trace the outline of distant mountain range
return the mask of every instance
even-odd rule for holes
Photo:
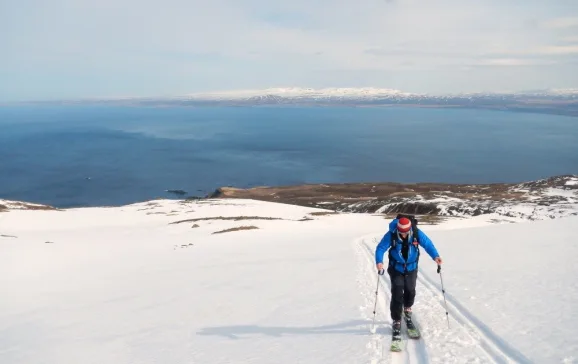
[[[411,93],[393,89],[371,88],[326,88],[318,89],[293,87],[295,88],[273,88],[258,90],[241,90],[192,94],[172,97],[95,99],[68,101],[61,101],[65,103],[92,103],[123,104],[157,106],[247,106],[269,105],[322,106],[355,106],[359,107],[394,106],[473,108],[547,113],[578,116],[578,89],[558,89],[536,90],[519,92],[467,93],[436,95]]]
[[[578,100],[578,89],[551,89],[520,92],[469,93],[450,94],[442,95],[434,95],[404,92],[399,90],[368,87],[364,88],[324,88],[320,89],[292,87],[294,88],[273,88],[258,90],[237,90],[218,92],[201,93],[186,95],[183,97],[193,100],[256,100],[269,99],[300,100],[313,100],[317,101],[326,100],[355,100],[360,101],[389,99],[441,99],[483,97],[513,97],[518,96],[534,97],[561,98]]]

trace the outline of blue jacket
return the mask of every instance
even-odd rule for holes
[[[394,233],[397,240],[396,248],[391,251],[393,260],[389,262],[389,266],[393,266],[398,271],[404,273],[404,268],[407,268],[407,272],[417,269],[417,260],[419,247],[414,246],[413,243],[409,243],[408,257],[407,262],[403,257],[401,252],[402,246],[402,241],[397,235],[397,219],[393,219],[389,225],[389,230],[383,237],[376,248],[375,255],[376,264],[383,263],[384,254],[387,252],[391,245],[391,237]],[[439,255],[434,245],[427,235],[418,229],[418,239],[420,244],[426,251],[433,260]],[[409,242],[413,242],[413,231],[410,230]]]

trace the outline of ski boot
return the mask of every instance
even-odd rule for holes
[[[411,307],[406,307],[403,312],[403,316],[408,330],[408,336],[411,338],[416,339],[420,337],[420,333],[418,329],[413,322],[412,317],[412,312]]]

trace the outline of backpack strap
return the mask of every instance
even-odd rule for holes
[[[389,265],[392,267],[394,267],[396,262],[392,255],[392,251],[396,248],[397,242],[397,238],[395,233],[390,232],[391,242],[390,247],[388,251]]]

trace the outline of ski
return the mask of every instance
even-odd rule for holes
[[[401,329],[400,325],[396,327],[395,325],[392,325],[392,339],[390,347],[390,351],[397,352],[403,351],[402,350],[402,346]]]
[[[408,335],[410,338],[415,339],[419,339],[421,335],[419,330],[415,324],[413,322],[411,315],[411,313],[404,312],[403,316],[406,324]]]
[[[402,350],[402,344],[401,340],[392,340],[390,348],[390,351],[395,352],[401,352]]]

